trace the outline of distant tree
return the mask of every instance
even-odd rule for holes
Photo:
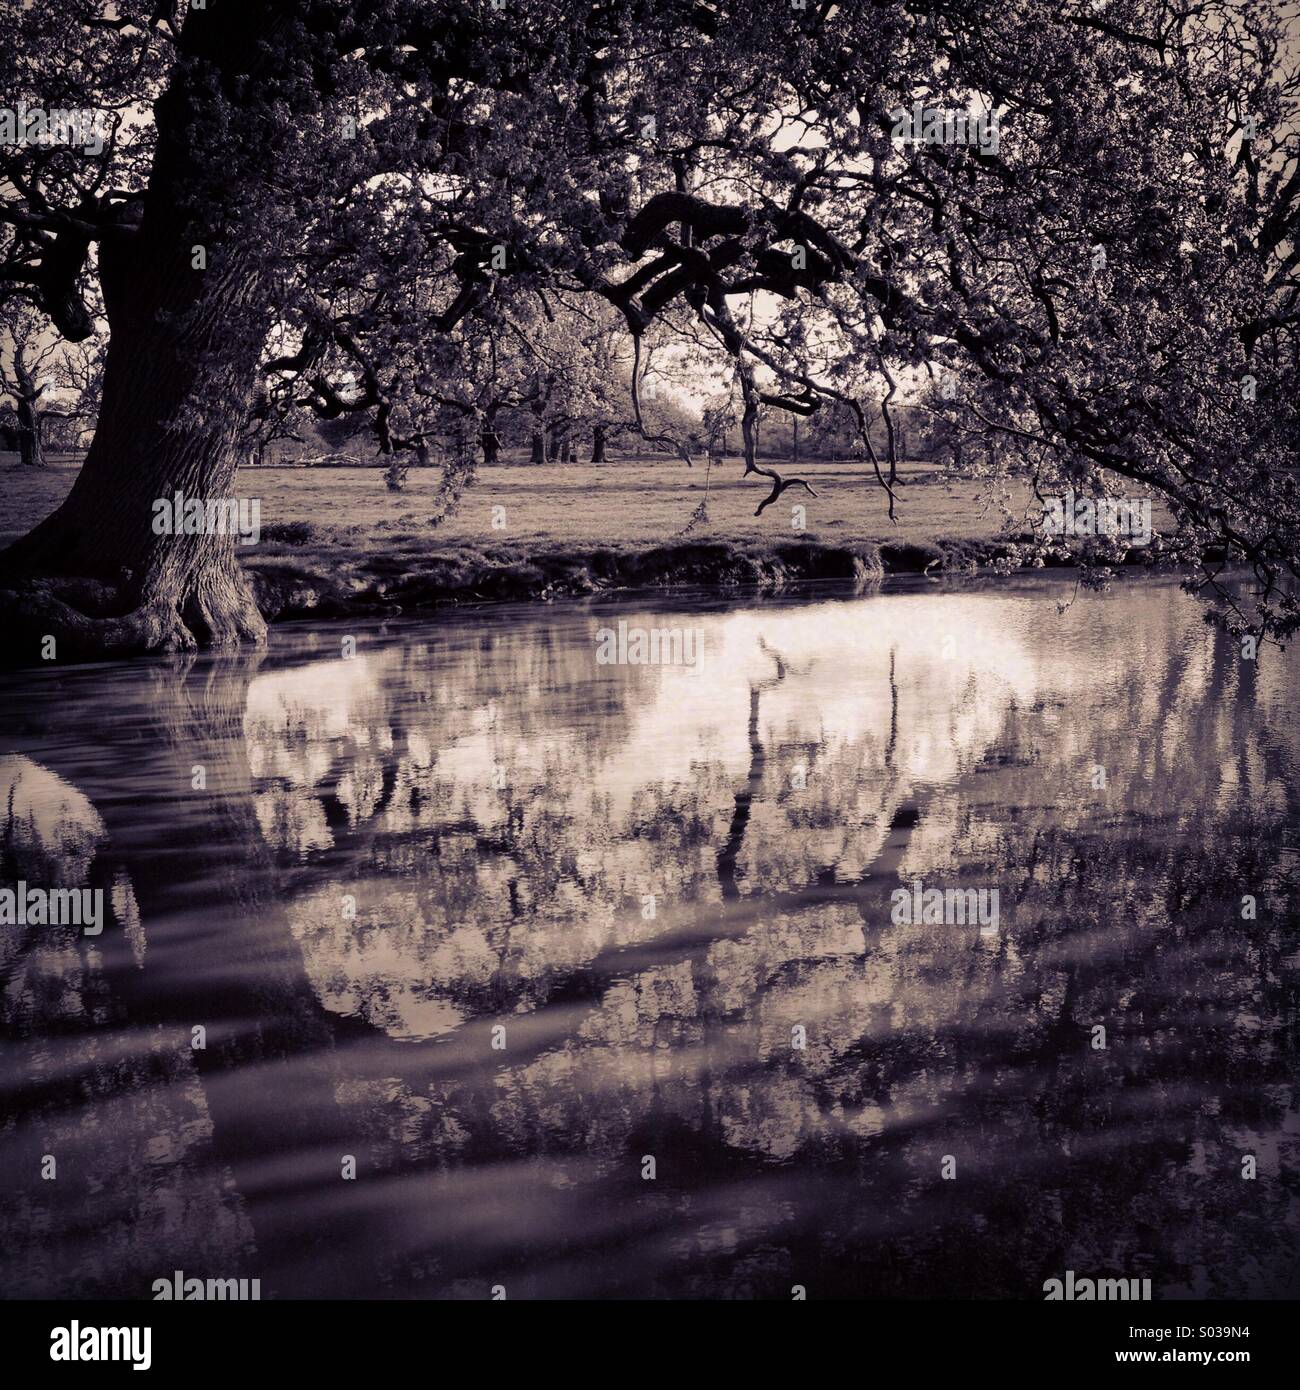
[[[93,338],[82,344],[67,344],[59,337],[46,317],[24,300],[12,299],[0,305],[0,403],[12,413],[12,431],[22,465],[33,467],[45,467],[45,449],[54,422],[91,422],[97,410],[102,380],[102,341]]]

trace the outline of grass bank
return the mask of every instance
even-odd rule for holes
[[[897,523],[889,522],[885,499],[869,471],[852,464],[805,463],[797,468],[818,493],[788,492],[759,518],[753,515],[768,483],[741,480],[739,460],[728,460],[709,474],[664,457],[614,459],[603,465],[532,466],[514,459],[481,471],[454,516],[433,525],[437,474],[413,469],[402,492],[389,492],[379,469],[262,468],[239,471],[236,493],[259,501],[261,539],[240,552],[269,620],[422,611],[447,603],[540,599],[617,590],[691,586],[775,590],[812,579],[868,583],[887,575],[973,571],[1006,557],[1012,540],[980,483],[918,462],[902,466]],[[45,470],[24,470],[0,455],[0,546],[22,534],[57,506],[75,479],[78,460],[63,458]],[[1025,491],[1012,486],[1002,499],[1016,516],[1029,507]],[[1135,563],[1150,563],[1150,552],[1130,552]]]

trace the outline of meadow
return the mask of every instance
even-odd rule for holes
[[[340,616],[357,608],[408,612],[451,600],[549,598],[560,594],[688,584],[775,587],[800,579],[869,579],[883,573],[966,570],[992,562],[1024,524],[1005,530],[1001,501],[1022,519],[1030,502],[1027,488],[1015,481],[991,498],[987,483],[917,460],[900,466],[896,522],[870,469],[854,463],[768,461],[783,473],[807,479],[817,496],[793,487],[758,517],[754,511],[771,489],[767,478],[743,479],[740,459],[691,466],[666,456],[613,457],[605,464],[532,465],[515,457],[481,468],[452,514],[437,521],[439,469],[410,469],[401,491],[389,490],[381,467],[245,467],[237,475],[235,494],[259,503],[261,539],[239,553],[255,580],[260,606],[269,618]],[[19,536],[59,505],[74,481],[79,461],[64,454],[43,470],[22,469],[11,456],[0,456],[0,546]]]
[[[513,460],[481,469],[453,516],[430,528],[439,474],[437,469],[412,469],[401,492],[388,491],[381,468],[260,467],[240,469],[235,493],[260,499],[263,528],[306,523],[352,537],[408,532],[436,536],[439,541],[662,545],[681,535],[705,495],[706,465],[689,467],[669,456],[615,458],[605,464],[531,465]],[[741,479],[742,461],[732,458],[713,468],[708,479],[708,523],[697,523],[690,533],[697,539],[760,540],[795,534],[791,507],[805,507],[806,535],[835,541],[998,537],[1002,520],[996,507],[988,507],[978,481],[947,477],[930,463],[902,464],[897,525],[889,522],[886,498],[869,470],[852,463],[761,461],[810,482],[818,497],[792,488],[758,518],[753,511],[771,488],[766,478]],[[13,454],[0,454],[0,541],[12,540],[54,509],[72,485],[79,461],[57,454],[53,466],[40,470],[20,468]],[[1017,488],[1012,498],[1023,508],[1024,490]]]

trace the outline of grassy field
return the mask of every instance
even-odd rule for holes
[[[869,580],[885,573],[967,570],[996,560],[1008,541],[999,507],[976,481],[946,475],[930,464],[908,463],[901,469],[897,524],[889,521],[886,498],[869,470],[850,464],[800,464],[796,474],[809,480],[818,496],[791,489],[758,518],[753,511],[771,489],[766,479],[741,480],[741,463],[733,458],[712,469],[705,519],[694,516],[706,497],[704,464],[689,469],[675,458],[643,457],[592,464],[533,466],[514,460],[482,469],[454,515],[436,525],[438,471],[411,469],[405,489],[391,493],[379,468],[265,468],[240,470],[234,493],[260,502],[261,543],[240,548],[263,611],[270,620],[421,611],[449,602],[532,599],[619,589],[691,585],[774,588],[806,579]],[[24,532],[59,505],[75,478],[78,460],[61,457],[45,470],[29,470],[0,455],[0,547]],[[1004,500],[1022,517],[1028,501],[1026,489],[1016,484]]]
[[[510,462],[481,470],[455,515],[432,529],[429,524],[438,471],[411,469],[405,489],[396,495],[386,488],[381,469],[259,468],[239,471],[236,494],[260,499],[262,528],[306,522],[357,542],[368,533],[391,538],[394,532],[452,542],[648,546],[671,544],[681,534],[705,495],[705,465],[688,468],[677,459],[660,456],[587,464],[533,466]],[[791,489],[759,518],[752,513],[771,487],[764,478],[741,480],[741,461],[732,458],[712,470],[708,493],[708,520],[691,528],[692,539],[744,540],[787,539],[795,536],[792,506],[806,508],[804,537],[839,543],[882,539],[931,540],[939,537],[994,538],[1001,532],[998,508],[987,506],[976,482],[941,477],[930,464],[904,464],[899,492],[898,525],[889,522],[886,499],[869,470],[850,464],[802,463],[794,470],[778,461],[776,467],[808,479],[818,496]],[[55,508],[72,484],[78,464],[62,456],[46,470],[17,467],[14,456],[0,454],[0,543],[18,536]]]

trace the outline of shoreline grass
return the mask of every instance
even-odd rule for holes
[[[867,584],[888,574],[971,573],[1006,559],[1019,537],[1002,530],[1002,511],[988,503],[982,484],[919,461],[902,466],[897,524],[888,521],[885,498],[868,468],[815,461],[797,465],[819,496],[788,494],[758,518],[752,515],[768,484],[741,480],[738,460],[727,460],[710,470],[706,519],[691,520],[705,497],[705,467],[656,456],[589,464],[535,466],[513,461],[482,468],[453,517],[431,521],[438,470],[412,470],[402,492],[389,492],[379,468],[244,468],[237,475],[236,495],[260,499],[261,540],[240,552],[267,620],[417,613],[454,603],[540,600],[604,592],[689,586],[770,592],[813,579]],[[56,508],[75,478],[79,460],[65,456],[44,470],[22,469],[0,456],[1,547]],[[1017,516],[1029,505],[1027,491],[1015,484],[1004,499]],[[1159,562],[1155,548],[1128,554],[1131,565]]]

